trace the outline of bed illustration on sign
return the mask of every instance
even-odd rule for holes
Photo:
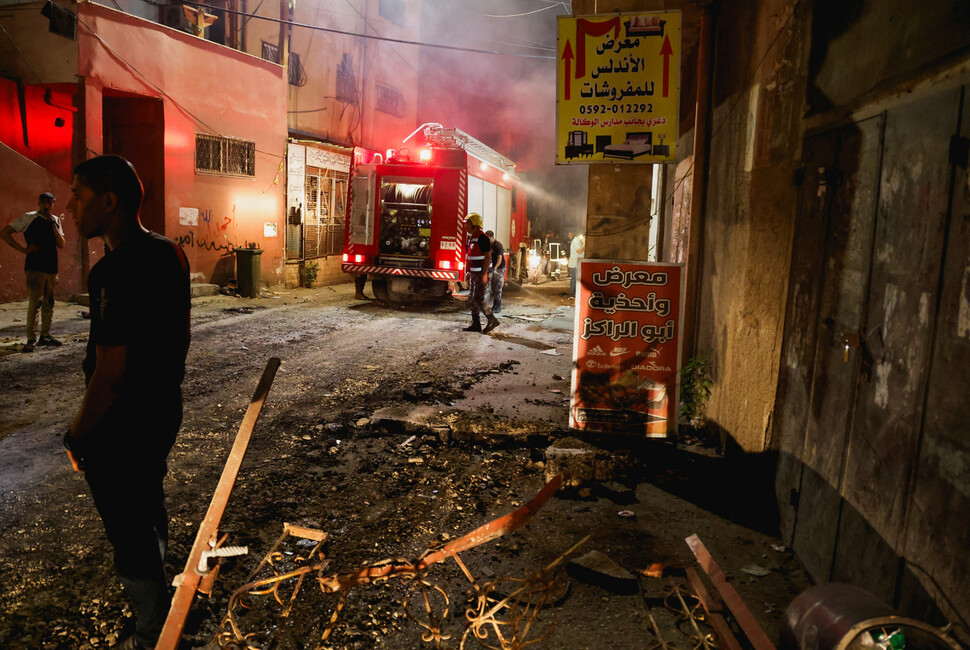
[[[613,144],[603,147],[602,152],[604,158],[621,158],[632,160],[640,155],[651,154],[652,148],[652,132],[627,132],[625,142],[618,144]]]

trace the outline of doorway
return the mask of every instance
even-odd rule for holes
[[[103,153],[121,155],[133,164],[143,184],[144,196],[140,214],[142,223],[146,228],[162,235],[166,235],[165,218],[164,143],[164,114],[162,100],[147,97],[123,95],[104,95],[103,100]]]

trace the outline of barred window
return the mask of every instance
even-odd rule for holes
[[[377,84],[377,97],[376,110],[400,117],[405,116],[405,102],[403,93],[393,88],[381,84]]]
[[[301,87],[307,84],[307,76],[302,64],[299,55],[291,50],[288,54],[288,84]],[[261,58],[274,63],[281,64],[281,59],[278,45],[263,41],[262,42]]]
[[[337,70],[337,77],[336,96],[338,100],[346,102],[355,102],[357,99],[356,78],[353,72],[352,59],[350,54],[344,53]]]
[[[196,134],[196,171],[200,173],[207,173],[225,175],[255,177],[255,142],[204,134]]]

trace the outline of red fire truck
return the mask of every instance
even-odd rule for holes
[[[485,230],[492,230],[505,247],[513,273],[527,263],[524,250],[529,237],[525,195],[518,184],[513,162],[461,130],[430,123],[420,126],[404,143],[423,131],[424,145],[387,150],[384,154],[356,148],[351,173],[342,270],[355,275],[366,274],[371,280],[376,297],[386,302],[402,303],[425,298],[442,298],[450,295],[452,283],[463,281],[465,262],[465,215],[476,211],[483,216]]]

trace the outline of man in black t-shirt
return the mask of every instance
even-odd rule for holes
[[[34,350],[38,309],[41,313],[41,328],[39,345],[60,346],[61,342],[51,336],[51,326],[58,269],[58,248],[63,248],[65,241],[60,219],[51,213],[55,198],[51,192],[44,192],[38,198],[38,210],[26,213],[0,230],[0,238],[13,248],[25,254],[25,270],[28,299],[26,343],[21,351],[30,352]],[[24,233],[25,245],[21,245],[12,235],[16,232]]]
[[[83,470],[114,551],[114,566],[134,605],[137,614],[135,636],[126,642],[128,647],[153,647],[165,622],[170,602],[164,570],[164,555],[168,534],[162,482],[167,470],[166,459],[182,421],[181,386],[190,336],[190,301],[189,268],[185,255],[173,241],[144,229],[138,217],[143,192],[141,182],[130,162],[117,156],[99,156],[76,166],[70,205],[81,236],[103,238],[108,251],[89,273],[91,332],[83,365],[87,385],[82,405],[64,441],[75,468]]]

